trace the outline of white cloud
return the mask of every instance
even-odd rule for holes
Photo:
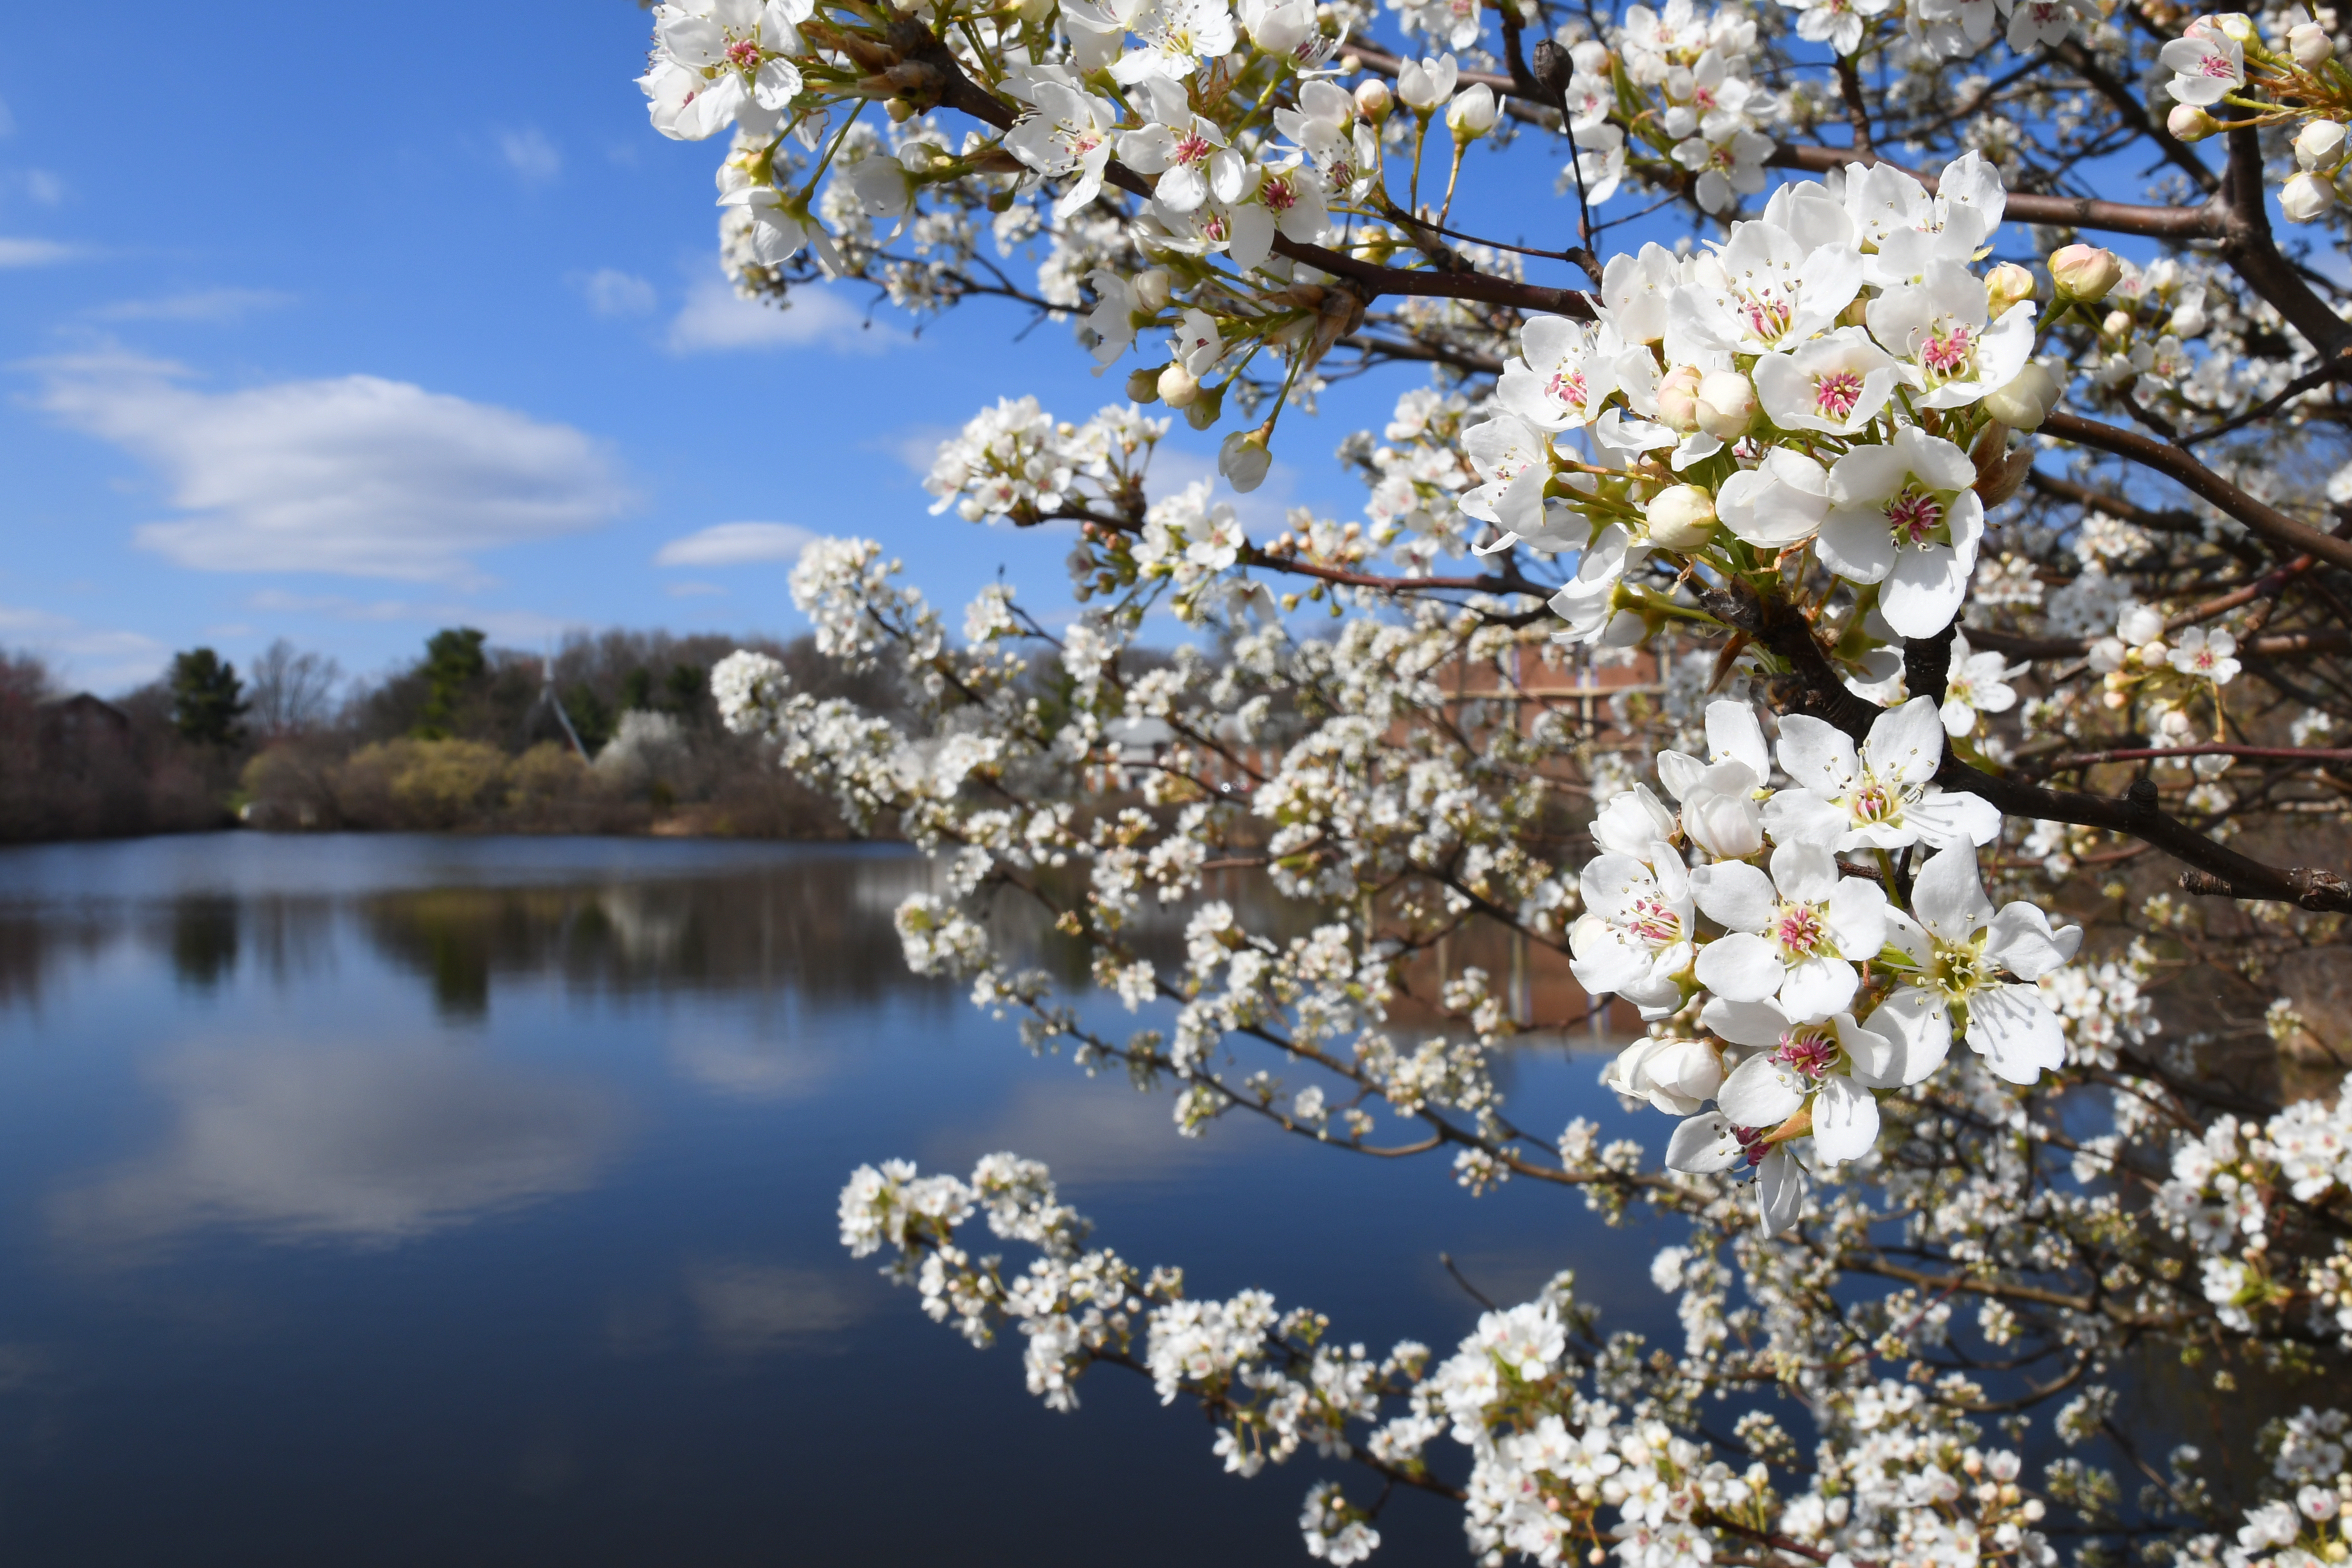
[[[596,316],[609,319],[640,315],[652,311],[658,301],[654,287],[645,279],[618,269],[606,267],[583,275],[575,275],[572,280]]]
[[[231,287],[218,287],[145,299],[125,300],[95,308],[89,313],[95,319],[105,320],[156,320],[219,323],[232,322],[256,311],[282,308],[294,302],[295,296],[277,290]]]
[[[846,351],[881,352],[904,341],[902,335],[885,328],[866,326],[865,316],[846,298],[818,283],[793,288],[788,308],[747,300],[721,277],[698,280],[668,329],[667,346],[677,354],[820,347]]]
[[[51,172],[40,170],[28,170],[20,177],[27,197],[38,204],[53,206],[62,203],[68,187],[62,177]]]
[[[73,258],[81,253],[78,247],[58,242],[37,238],[0,237],[0,268],[19,268],[55,265]]]
[[[479,550],[562,537],[595,528],[622,511],[630,499],[604,445],[574,428],[405,383],[361,375],[214,393],[188,387],[179,368],[121,356],[49,361],[42,404],[69,425],[114,443],[154,467],[186,518],[140,527],[137,542],[188,568],[226,571],[316,571],[423,581],[480,582],[471,557]]]
[[[528,183],[545,183],[555,179],[562,173],[562,157],[559,149],[537,127],[526,127],[519,131],[501,131],[498,137],[500,155],[512,172]]]
[[[68,616],[44,610],[0,605],[0,643],[40,654],[53,665],[53,673],[67,681],[112,690],[143,682],[160,668],[168,651],[164,643],[142,632],[90,627]]]
[[[767,522],[737,522],[713,526],[666,543],[654,557],[657,566],[719,566],[796,560],[803,548],[815,537],[810,530],[788,524]]]

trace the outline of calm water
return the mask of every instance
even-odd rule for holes
[[[904,974],[888,914],[929,878],[921,860],[889,851],[654,841],[227,836],[0,852],[0,1559],[13,1564],[815,1563],[938,1560],[1038,1563],[1303,1563],[1293,1521],[1315,1460],[1242,1482],[1221,1474],[1201,1419],[1112,1367],[1089,1375],[1080,1413],[1051,1415],[1023,1392],[1016,1345],[976,1354],[836,1245],[834,1199],[849,1168],[894,1155],[955,1170],[997,1147],[1045,1158],[1102,1239],[1139,1264],[1181,1263],[1196,1293],[1256,1284],[1330,1312],[1342,1338],[1453,1340],[1478,1311],[1439,1266],[1442,1248],[1489,1294],[1515,1299],[1574,1263],[1616,1322],[1662,1323],[1643,1243],[1605,1232],[1559,1193],[1516,1188],[1472,1201],[1433,1163],[1392,1167],[1233,1124],[1195,1143],[1173,1135],[1168,1101],[1028,1053],[950,988]],[[1505,1071],[1522,1124],[1549,1132],[1577,1113],[1660,1140],[1593,1084],[1597,1061],[1554,1044],[1518,1051]],[[1394,1561],[1466,1562],[1450,1507],[1408,1498],[1381,1521]]]

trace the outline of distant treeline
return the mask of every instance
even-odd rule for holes
[[[377,679],[346,683],[334,661],[278,641],[243,672],[205,647],[178,653],[165,677],[109,701],[60,689],[37,656],[0,654],[0,840],[17,841],[189,831],[238,823],[277,831],[374,829],[608,832],[662,831],[771,837],[839,837],[844,830],[828,802],[784,775],[759,744],[727,733],[708,691],[710,665],[740,646],[756,647],[782,660],[797,687],[887,712],[898,705],[885,681],[845,674],[810,643],[621,631],[569,639],[554,658],[488,645],[482,632],[457,627],[432,635],[420,658]]]

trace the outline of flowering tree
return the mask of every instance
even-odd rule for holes
[[[867,1166],[842,1195],[842,1232],[976,1343],[1017,1330],[1032,1391],[1060,1409],[1103,1363],[1207,1407],[1226,1467],[1246,1476],[1310,1446],[1372,1480],[1307,1493],[1306,1549],[1339,1564],[1374,1551],[1380,1509],[1414,1490],[1454,1499],[1486,1561],[1884,1564],[1974,1561],[2342,1562],[2352,1482],[2331,1391],[2352,1348],[2352,1102],[2310,1097],[2278,1061],[2333,1038],[2282,999],[2259,1021],[2190,1004],[2327,958],[2352,903],[2344,834],[2352,480],[2336,383],[2352,365],[2337,192],[2352,99],[2332,10],[2192,18],[2154,0],[1787,0],[1782,10],[1357,0],[704,0],[659,7],[645,90],[663,134],[729,140],[719,175],[722,258],[744,292],[778,301],[819,275],[918,313],[990,295],[1066,318],[1129,399],[1076,424],[1009,396],[942,446],[928,488],[969,521],[1076,524],[1067,624],[992,588],[967,610],[960,643],[870,541],[814,545],[792,581],[828,653],[904,676],[910,726],[792,690],[772,661],[740,654],[713,675],[722,710],[866,825],[887,819],[942,862],[941,890],[898,911],[907,956],[1082,1066],[1174,1085],[1178,1133],[1242,1115],[1351,1154],[1448,1158],[1461,1184],[1552,1183],[1616,1220],[1654,1210],[1681,1228],[1652,1268],[1685,1329],[1678,1354],[1599,1325],[1566,1273],[1444,1355],[1410,1343],[1380,1356],[1257,1291],[1214,1301],[1095,1244],[1038,1164],[1002,1154],[962,1176]],[[1672,1118],[1659,1155],[1580,1119],[1555,1137],[1517,1124],[1488,1068],[1517,1020],[1477,968],[1416,982],[1418,956],[1471,922],[1510,929],[1645,1020],[1603,1082]],[[1219,467],[1245,492],[1333,378],[1402,371],[1393,422],[1339,449],[1370,490],[1364,517],[1254,537],[1207,484],[1154,496],[1148,466],[1172,413],[1224,435]],[[2300,1379],[2252,1463],[2117,1423],[2117,1378],[2168,1356],[2213,1384]],[[1119,1035],[991,943],[985,904],[1010,891],[1088,946],[1097,986],[1171,1022]],[[1202,892],[1209,868],[1239,864],[1315,913],[1310,935],[1278,940]],[[1675,655],[1608,712],[1558,702],[1532,672]],[[1126,797],[1087,795],[1138,718],[1174,737]],[[1155,964],[1139,936],[1154,904],[1186,920],[1181,966]],[[1134,648],[1151,610],[1201,630],[1171,661]],[[1514,243],[1467,228],[1510,192]],[[2330,247],[2282,248],[2273,210]],[[980,1223],[1027,1263],[971,1249]]]

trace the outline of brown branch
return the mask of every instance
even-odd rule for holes
[[[2051,771],[2064,771],[2123,761],[2162,761],[2201,756],[2223,756],[2248,759],[2332,764],[2352,763],[2352,749],[2266,747],[2229,743],[2192,743],[2172,747],[2133,747],[2063,755],[2051,759],[2045,766]]]
[[[2352,570],[2352,542],[2318,531],[2251,496],[2203,465],[2177,444],[2069,413],[2053,413],[2041,427],[2043,434],[2120,456],[2166,475],[2273,543]]]

